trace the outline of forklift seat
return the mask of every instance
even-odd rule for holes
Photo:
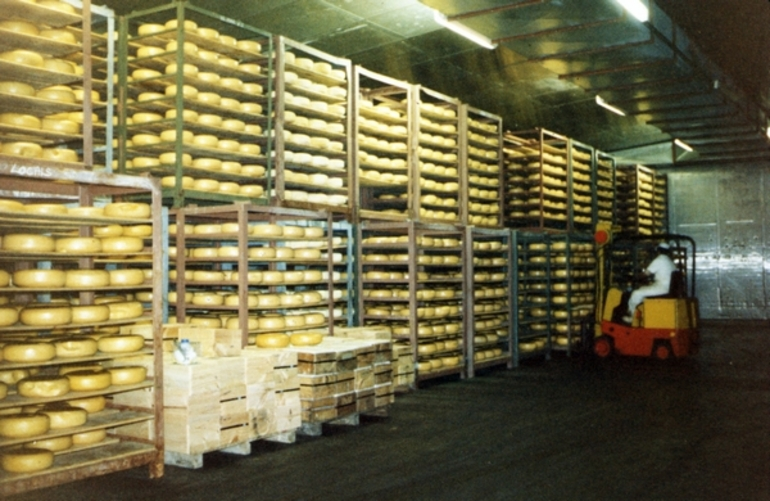
[[[684,275],[679,269],[672,272],[670,282],[669,293],[655,296],[648,296],[651,298],[687,298],[687,288]]]

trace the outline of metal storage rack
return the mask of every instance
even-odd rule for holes
[[[653,193],[653,233],[667,233],[669,229],[668,196],[668,176],[664,174],[660,174],[656,172]]]
[[[543,129],[536,129],[528,131],[507,133],[504,138],[506,189],[505,209],[506,213],[506,226],[514,228],[567,230],[569,222],[569,163],[570,151],[568,138]]]
[[[552,343],[551,333],[552,329],[552,320],[549,314],[549,306],[551,302],[550,275],[550,237],[548,233],[539,233],[514,230],[512,239],[513,259],[517,266],[513,279],[513,314],[511,318],[514,330],[514,364],[518,365],[520,360],[535,356],[544,356],[550,358]]]
[[[463,104],[460,108],[460,162],[463,167],[461,188],[463,200],[461,218],[464,224],[487,227],[502,227],[503,211],[502,133],[502,118],[498,116]]]
[[[492,366],[505,365],[509,368],[513,368],[513,335],[512,306],[514,262],[511,241],[511,230],[483,228],[465,227],[463,240],[465,245],[464,270],[467,293],[463,302],[465,326],[468,377],[474,377],[477,370]]]
[[[0,68],[5,80],[16,82],[24,89],[10,89],[10,81],[0,93],[0,110],[6,122],[0,125],[0,154],[21,157],[36,158],[41,165],[60,165],[65,161],[72,167],[79,166],[94,167],[94,141],[99,141],[101,146],[111,143],[112,123],[111,79],[112,66],[109,59],[113,46],[114,15],[111,10],[101,7],[92,7],[90,0],[63,4],[58,8],[17,0],[5,0],[0,19],[27,23],[26,29],[2,31]],[[94,23],[106,23],[108,32],[103,36],[91,31]],[[38,61],[20,59],[32,57],[27,51],[36,52]],[[20,119],[17,115],[30,115],[36,118]],[[99,92],[99,99],[93,99],[92,90]]]
[[[0,177],[4,197],[27,203],[63,204],[86,207],[110,198],[114,200],[139,193],[146,194],[151,200],[152,217],[148,219],[83,216],[73,210],[56,214],[4,209],[0,214],[0,228],[3,234],[17,233],[21,224],[25,233],[49,235],[53,237],[98,235],[99,228],[116,228],[120,225],[151,227],[143,250],[125,255],[106,253],[70,253],[35,251],[0,251],[3,268],[11,272],[33,268],[66,270],[111,268],[141,264],[151,266],[146,283],[130,286],[41,288],[5,287],[2,294],[13,304],[45,303],[58,299],[75,300],[79,306],[93,305],[102,296],[116,297],[128,293],[142,293],[150,304],[144,304],[144,314],[138,317],[108,319],[103,322],[39,326],[21,323],[0,327],[0,338],[7,340],[35,337],[50,342],[55,336],[86,335],[114,332],[137,323],[149,323],[146,347],[138,352],[123,354],[102,353],[80,358],[55,358],[41,363],[22,363],[0,362],[0,370],[39,369],[41,374],[54,374],[59,367],[74,364],[120,364],[130,356],[131,364],[136,364],[136,355],[143,356],[150,378],[136,385],[113,385],[103,390],[87,392],[69,392],[58,397],[44,398],[27,398],[12,392],[0,402],[0,410],[98,396],[114,397],[136,390],[151,392],[144,408],[125,409],[108,404],[108,409],[90,414],[85,424],[75,428],[51,430],[44,435],[21,439],[1,438],[0,448],[15,447],[39,439],[60,437],[104,428],[109,433],[104,441],[92,445],[75,447],[56,453],[52,467],[32,473],[0,473],[0,497],[8,495],[135,467],[148,465],[151,477],[163,476],[162,356],[161,323],[162,275],[162,231],[160,190],[156,181],[143,177],[119,176],[40,162],[35,159],[20,159],[3,156],[0,160]],[[139,423],[149,424],[150,436],[143,440],[131,438],[122,430]]]
[[[413,115],[416,122],[417,148],[418,163],[411,179],[415,218],[420,221],[459,224],[462,204],[460,155],[459,142],[459,120],[460,102],[456,99],[415,84],[412,90],[415,94]]]
[[[582,333],[591,331],[585,325],[594,318],[596,299],[596,261],[594,243],[590,234],[564,234],[550,236],[550,276],[549,286],[551,291],[549,315],[552,319],[551,328],[552,350],[566,351],[569,356],[573,351],[582,349]]]
[[[616,222],[621,228],[621,233],[648,235],[653,233],[653,223],[655,172],[646,166],[638,165],[627,165],[617,167],[616,182],[616,203],[615,216]]]
[[[291,332],[312,329],[328,329],[332,333],[336,319],[350,325],[348,318],[352,313],[348,292],[352,287],[350,226],[337,225],[329,212],[258,206],[242,203],[224,206],[188,207],[174,211],[176,252],[175,269],[170,274],[174,286],[176,320],[218,327],[237,328],[242,331],[244,347],[251,336],[262,333]],[[278,328],[259,325],[269,314],[272,319],[278,314],[287,325]],[[276,225],[281,229],[277,232],[273,231]],[[276,275],[268,280],[266,274]]]
[[[597,218],[597,222],[613,224],[615,211],[615,158],[597,150],[595,152],[596,178],[596,183],[595,211]]]
[[[317,210],[354,213],[356,196],[351,157],[351,139],[352,121],[351,114],[352,88],[354,77],[350,60],[332,56],[311,47],[277,35],[274,42],[275,52],[275,128],[270,131],[273,167],[270,193],[271,205]]]
[[[386,325],[392,329],[394,339],[410,343],[417,369],[417,381],[453,374],[465,375],[466,354],[463,339],[463,298],[466,294],[462,260],[462,231],[456,226],[413,222],[384,222],[362,221],[357,232],[359,247],[358,254],[359,308],[363,325]]]
[[[416,143],[415,123],[412,118],[414,107],[412,102],[415,97],[410,84],[355,66],[355,84],[355,123],[352,156],[357,175],[359,217],[367,218],[402,220],[414,218],[412,187],[410,180],[414,178]]]
[[[597,215],[594,209],[596,201],[598,174],[594,161],[594,149],[570,138],[569,173],[569,188],[568,192],[569,206],[569,231],[583,231],[592,232],[596,225]]]
[[[264,204],[270,189],[269,145],[266,137],[271,131],[272,91],[271,66],[272,38],[264,32],[182,1],[176,1],[161,7],[135,12],[121,18],[119,45],[119,90],[121,107],[119,117],[119,171],[134,173],[148,172],[162,178],[165,203],[178,208],[188,203],[228,203],[238,199]]]

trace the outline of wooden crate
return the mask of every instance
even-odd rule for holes
[[[210,328],[180,324],[172,324],[164,327],[164,338],[177,339],[175,340],[187,339],[193,344],[199,357],[210,358],[239,356],[242,350],[242,332],[238,329],[232,329]]]
[[[391,340],[392,336],[391,328],[387,326],[369,326],[365,327],[335,327],[334,332],[334,337],[365,339],[374,339]]]

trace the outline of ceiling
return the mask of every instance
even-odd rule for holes
[[[677,164],[722,165],[748,161],[770,161],[770,139],[765,135],[770,109],[770,2],[763,0],[649,0],[651,17],[648,23],[639,22],[612,0],[194,0],[193,5],[237,19],[250,26],[292,38],[385,75],[423,85],[503,117],[506,128],[513,131],[542,126],[630,160],[648,163],[671,163],[673,138],[680,138],[695,149],[692,154],[676,148]],[[432,8],[499,43],[497,49],[487,50],[436,24]],[[156,7],[158,0],[107,0],[105,4],[119,14]],[[596,105],[596,95],[627,113],[621,117]]]

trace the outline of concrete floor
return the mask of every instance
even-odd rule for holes
[[[206,455],[204,469],[191,471],[168,466],[164,479],[149,481],[143,468],[13,497],[13,501],[32,500],[240,500],[519,500],[770,500],[770,337],[766,323],[711,323],[704,325],[701,352],[693,359],[671,363],[626,359],[597,362],[591,359],[557,357],[550,362],[532,361],[515,371],[493,370],[472,380],[438,382],[417,392],[397,397],[388,418],[367,418],[357,427],[325,426],[323,438],[301,438],[293,446],[255,442],[251,456],[241,457],[215,453]]]

